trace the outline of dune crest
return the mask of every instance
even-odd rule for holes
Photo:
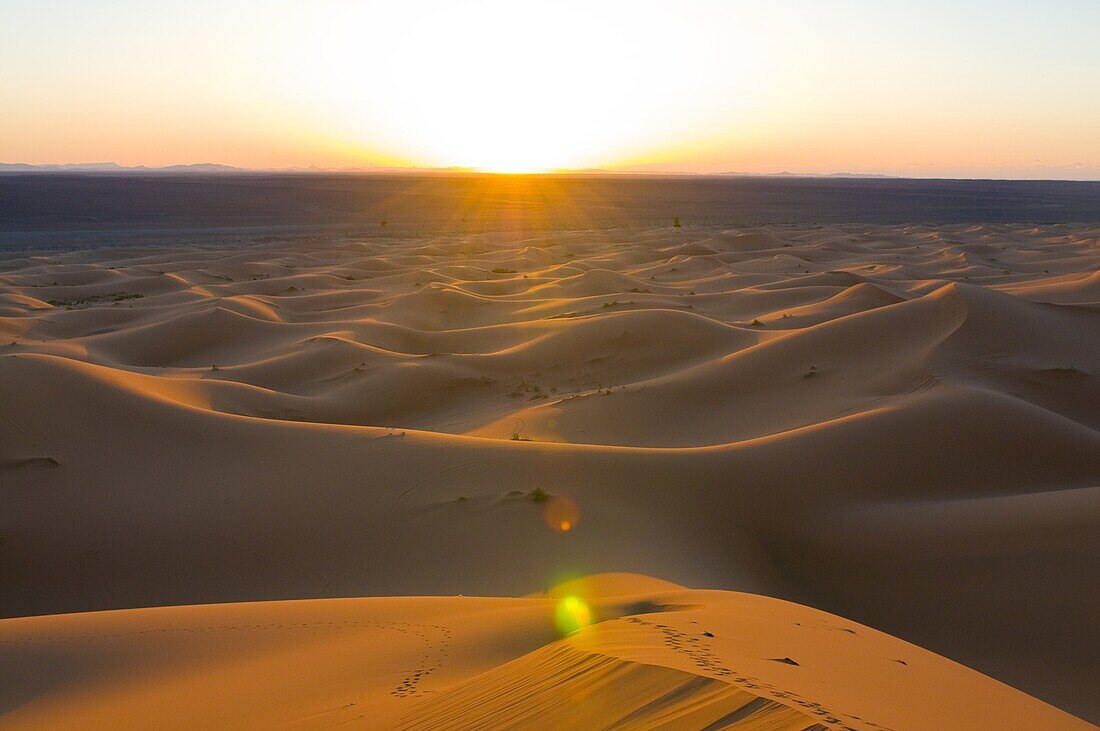
[[[567,589],[639,590],[630,596],[579,595],[596,622],[562,635],[552,620],[563,599],[434,597],[318,600],[174,607],[0,620],[0,669],[9,680],[0,691],[5,728],[154,726],[164,728],[294,725],[305,728],[327,728],[338,724],[407,729],[533,728],[836,729],[847,731],[918,728],[1086,729],[1089,725],[1035,699],[937,655],[861,625],[803,606],[755,595],[685,589],[655,578],[618,574],[575,580]]]

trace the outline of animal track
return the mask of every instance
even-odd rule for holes
[[[404,698],[417,693],[430,692],[418,689],[419,683],[438,669],[442,665],[442,660],[447,654],[447,647],[452,637],[452,633],[446,626],[437,624],[428,625],[403,623],[393,623],[397,625],[403,625],[403,628],[393,627],[401,632],[411,632],[426,644],[425,650],[418,658],[418,667],[410,674],[404,678],[394,690],[390,691],[390,695],[400,698]],[[432,631],[438,632],[442,639],[437,646],[429,636]]]
[[[687,655],[697,667],[709,674],[729,679],[731,683],[749,690],[759,697],[763,692],[789,706],[798,706],[808,714],[816,717],[819,724],[844,731],[859,731],[859,729],[843,721],[841,717],[855,722],[860,726],[886,731],[892,731],[886,727],[846,714],[835,713],[827,709],[819,703],[805,699],[795,692],[781,689],[756,677],[737,673],[724,665],[709,646],[708,640],[715,636],[708,631],[699,636],[687,634],[664,624],[649,621],[636,617],[626,617],[621,620],[653,629],[663,634],[663,643],[675,652]],[[770,659],[796,667],[800,664],[788,657]]]

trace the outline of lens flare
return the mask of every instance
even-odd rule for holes
[[[591,620],[591,612],[587,604],[576,595],[569,595],[559,600],[555,613],[555,622],[559,631],[563,635],[568,635],[590,624]]]
[[[545,504],[543,508],[543,518],[548,527],[554,531],[564,533],[576,527],[580,516],[579,508],[575,502],[568,497],[560,496],[553,496]]]

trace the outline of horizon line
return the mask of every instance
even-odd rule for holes
[[[765,172],[731,171],[706,172],[674,170],[641,170],[594,168],[564,168],[515,172],[490,170],[460,166],[435,167],[399,166],[353,166],[341,167],[295,166],[276,168],[246,167],[208,162],[175,164],[160,166],[126,166],[110,161],[84,163],[0,163],[0,174],[38,173],[109,174],[157,173],[230,175],[235,174],[285,174],[410,175],[423,174],[446,175],[478,175],[508,177],[539,176],[687,177],[698,178],[788,178],[983,181],[1028,182],[1065,182],[1088,183],[1100,182],[1100,178],[1004,178],[976,176],[902,175],[885,173],[827,172],[796,172],[785,170]]]

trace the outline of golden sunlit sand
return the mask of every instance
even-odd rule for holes
[[[253,246],[191,245],[3,255],[0,259],[0,607],[0,724],[5,728],[245,727],[486,728],[1024,729],[1090,727],[1062,710],[1096,715],[1096,583],[1087,581],[1097,549],[1100,424],[1100,229],[1090,225],[686,227],[603,230],[300,238]]]
[[[930,652],[854,622],[799,605],[750,594],[684,589],[638,576],[616,575],[582,582],[592,620],[561,638],[551,618],[555,607],[581,602],[574,593],[513,599],[449,597],[341,599],[175,607],[32,618],[0,622],[0,657],[24,656],[12,692],[30,700],[5,717],[5,728],[121,727],[328,728],[336,726],[414,729],[540,728],[719,729],[899,729],[910,728],[1087,729],[1089,725],[1009,687]]]

